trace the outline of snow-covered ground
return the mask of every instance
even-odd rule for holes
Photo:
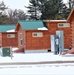
[[[55,64],[35,64],[21,65],[0,65],[0,75],[74,75],[74,63],[65,63],[57,64],[59,63]],[[4,63],[19,62],[42,62],[47,61],[45,62],[50,61],[72,61],[73,60],[74,62],[74,55],[72,55],[68,54],[63,56],[61,55],[53,55],[55,54],[48,52],[50,53],[13,53],[13,58],[12,59],[9,57],[4,57],[0,56],[0,63]]]
[[[7,66],[0,66],[0,75],[74,75],[74,64],[59,64],[61,65],[57,64],[59,65],[55,64],[54,65],[52,64],[45,64],[47,65],[41,64],[43,65],[39,64],[41,65],[37,64],[39,65],[15,65],[11,66],[13,65]],[[4,68],[3,69],[3,67],[4,67]]]
[[[0,63],[4,63],[15,62],[42,62],[47,61],[45,62],[50,61],[74,61],[74,55],[66,54],[68,55],[62,55],[64,56],[60,55],[55,55],[52,53],[13,53],[13,56],[11,60],[11,57],[4,57],[0,56]]]

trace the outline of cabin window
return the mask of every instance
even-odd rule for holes
[[[58,27],[70,27],[70,23],[60,23],[59,22]]]
[[[21,32],[20,35],[20,45],[23,45],[23,36]]]
[[[7,34],[7,37],[10,38],[15,38],[15,34]]]
[[[33,32],[32,35],[34,37],[42,37],[43,35],[43,33],[41,32]]]

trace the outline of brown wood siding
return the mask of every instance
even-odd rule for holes
[[[21,26],[19,24],[17,28],[18,36],[18,46],[21,47],[25,46],[23,47],[27,50],[39,50],[44,49],[48,50],[51,49],[51,44],[50,35],[55,35],[56,34],[56,30],[63,30],[64,32],[64,44],[65,48],[68,48],[72,45],[71,42],[72,44],[71,39],[72,41],[71,36],[71,31],[70,27],[63,27],[59,28],[58,25],[58,23],[65,23],[67,22],[62,22],[58,21],[60,22],[48,22],[46,23],[49,29],[50,30],[23,30]],[[34,32],[42,32],[43,33],[43,37],[32,37],[32,33]],[[20,44],[20,40],[19,36],[21,32],[23,35],[23,45],[21,46]]]
[[[74,19],[71,23],[71,27],[72,35],[72,46],[74,49]]]
[[[2,47],[10,46],[14,47],[18,47],[18,43],[17,34],[16,32],[12,33],[2,33]],[[9,38],[8,39],[7,34],[15,34],[15,37],[13,38]]]
[[[50,41],[49,32],[47,31],[35,30],[29,30],[27,31],[26,32],[26,50],[34,50],[47,49],[47,50],[50,49]],[[43,37],[33,37],[32,34],[34,32],[42,32],[43,33]]]
[[[71,45],[71,31],[70,27],[60,27],[62,28],[58,27],[58,23],[65,23],[63,22],[48,22],[46,23],[49,29],[50,36],[51,35],[55,35],[57,29],[58,30],[63,30],[64,32],[64,46],[65,48],[69,48]]]
[[[18,28],[17,34],[18,32],[18,47],[20,48],[21,47],[25,47],[25,43],[24,45],[25,41],[25,36],[24,38],[25,34],[24,31],[20,25]],[[20,44],[20,33],[24,34],[23,35],[23,45]]]
[[[0,46],[2,46],[2,33],[0,33]]]

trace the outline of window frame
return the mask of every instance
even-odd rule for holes
[[[7,34],[7,38],[15,38],[15,34]],[[13,37],[13,35],[14,35],[14,36]]]
[[[33,32],[32,35],[32,37],[43,37],[43,33],[41,32]],[[38,36],[33,36],[36,34]]]
[[[23,34],[21,32],[19,36],[20,40],[20,45],[23,45]],[[21,36],[22,34],[22,38]]]
[[[70,23],[58,23],[58,27],[60,28],[63,27],[70,27]],[[63,26],[60,26],[59,24],[63,24]],[[64,24],[68,24],[69,25],[64,25]]]

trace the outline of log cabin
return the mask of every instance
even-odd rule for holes
[[[0,25],[0,47],[8,47],[12,46],[13,47],[17,47],[18,45],[18,40],[17,42],[18,35],[17,37],[17,32],[15,32],[16,25],[11,25],[13,24],[9,25]]]
[[[24,45],[25,50],[51,50],[51,44],[50,41],[51,43],[50,36],[51,35],[55,35],[56,31],[59,30],[63,30],[64,32],[64,44],[65,48],[67,48],[71,47],[71,32],[70,23],[66,21],[68,20],[46,20],[44,21],[20,21],[18,22],[15,30],[18,34],[19,37],[18,38],[19,43],[18,44],[19,47],[23,47]]]
[[[43,50],[41,49],[48,50],[49,49],[49,45],[50,41],[49,43],[50,37],[48,28],[45,24],[44,25],[42,21],[21,21],[19,22],[18,22],[15,30],[18,34],[19,38],[18,36],[18,42],[19,40],[18,46],[20,47],[24,46],[25,48],[25,50]]]
[[[17,47],[19,48],[24,47],[24,50],[51,50],[50,37],[50,35],[55,35],[57,29],[58,30],[63,30],[64,32],[64,47],[66,48],[73,47],[74,49],[74,8],[73,8],[70,14],[67,19],[68,20],[47,20],[39,21],[41,20],[37,21],[39,20],[35,21],[34,20],[28,21],[17,21],[19,22],[15,25],[17,26],[11,25],[11,26],[9,25],[5,26],[7,25],[3,26],[5,25],[0,25],[0,46],[4,47],[7,46]],[[12,32],[7,32],[7,30],[11,30],[14,29],[16,30],[14,32],[10,31]],[[10,38],[11,37],[13,38]]]
[[[68,21],[70,23],[71,35],[71,44],[73,49],[74,47],[74,8],[73,8],[70,14],[67,19],[67,23]]]

